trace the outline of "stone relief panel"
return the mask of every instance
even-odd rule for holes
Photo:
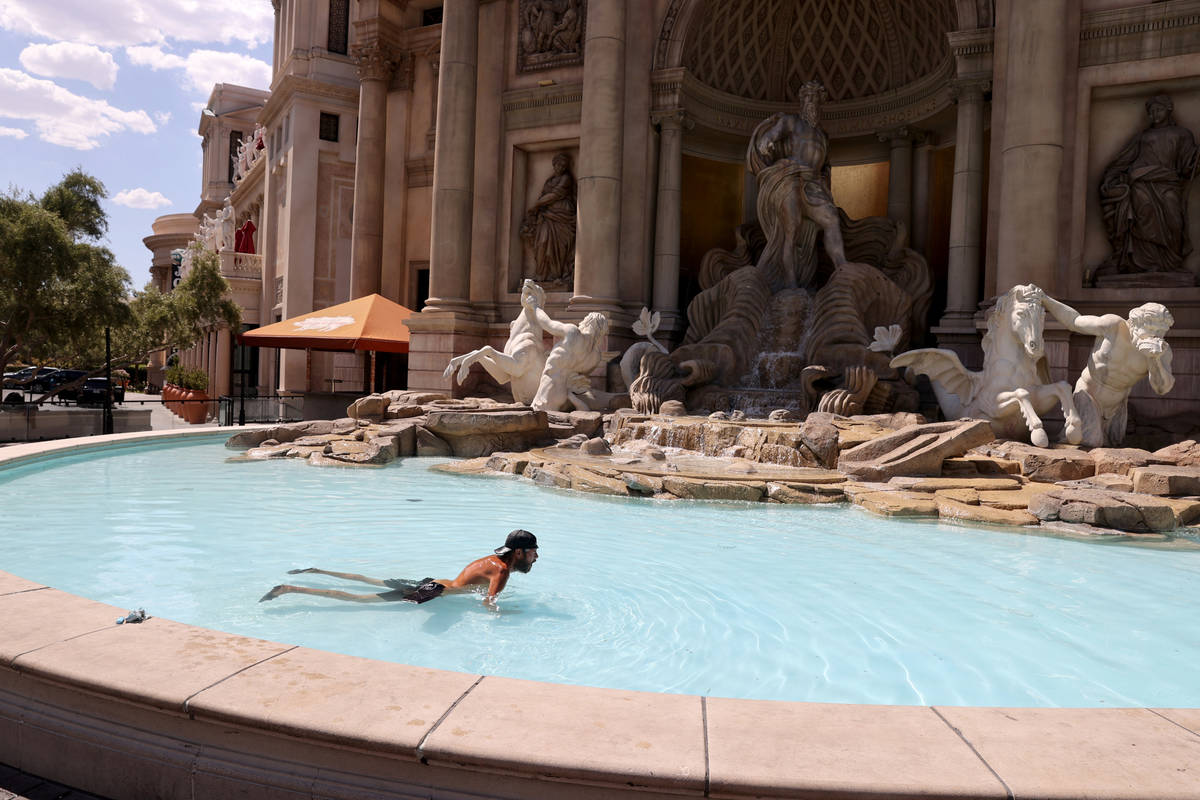
[[[517,72],[528,72],[582,63],[587,0],[520,0],[518,13]]]
[[[1198,157],[1194,128],[1186,121],[1200,118],[1200,91],[1158,93],[1099,100],[1092,105],[1091,148],[1088,181],[1089,190],[1083,283],[1084,287],[1195,286],[1200,263],[1193,244],[1198,234],[1196,200],[1191,197]]]

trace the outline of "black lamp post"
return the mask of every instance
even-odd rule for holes
[[[111,351],[111,329],[106,327],[105,331],[106,347],[105,372],[106,382],[106,391],[104,399],[103,421],[102,430],[103,434],[112,434],[114,430],[112,400]]]

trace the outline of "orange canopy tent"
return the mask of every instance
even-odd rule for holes
[[[408,353],[410,333],[403,320],[416,313],[375,293],[354,300],[278,322],[240,334],[237,340],[242,344],[252,346],[343,351],[362,351],[400,353]]]

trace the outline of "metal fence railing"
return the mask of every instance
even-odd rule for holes
[[[303,395],[260,395],[243,397],[237,396],[221,396],[218,401],[218,421],[221,426],[255,423],[294,422],[303,420],[304,400]]]

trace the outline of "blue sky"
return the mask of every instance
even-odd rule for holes
[[[0,190],[14,186],[38,195],[76,166],[100,179],[110,193],[105,209],[111,223],[106,242],[139,289],[149,280],[150,252],[142,243],[157,215],[193,211],[199,201],[201,152],[197,129],[201,112],[215,83],[225,82],[266,89],[270,81],[273,17],[271,0],[0,0]]]

